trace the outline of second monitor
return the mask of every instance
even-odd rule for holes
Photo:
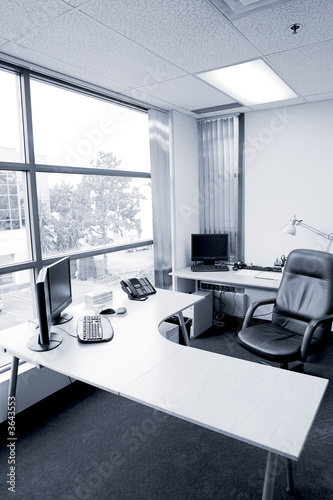
[[[191,258],[192,262],[201,262],[207,265],[213,265],[218,262],[228,262],[228,233],[223,233],[219,234],[191,234]]]

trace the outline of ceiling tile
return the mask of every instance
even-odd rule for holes
[[[11,42],[5,46],[6,53],[0,53],[0,58],[9,61],[7,55],[15,57],[18,63],[22,60],[22,65],[30,69],[48,74],[55,72],[59,75],[63,75],[64,80],[68,80],[68,77],[84,82],[88,82],[94,85],[100,86],[106,89],[111,89],[115,92],[121,93],[128,89],[128,87],[124,86],[83,69],[78,68],[74,66],[52,58],[29,49]],[[24,63],[24,61],[29,61],[29,63]]]
[[[154,97],[187,109],[191,110],[220,105],[225,104],[235,103],[236,101],[208,84],[191,75],[183,77],[142,88],[140,90]]]
[[[267,59],[295,90],[303,96],[325,93],[332,91],[333,73],[333,40],[330,41],[297,49],[291,50],[286,53],[275,54],[267,57]]]
[[[11,40],[44,24],[52,19],[54,19],[66,12],[72,9],[70,6],[60,0],[48,0],[47,2],[44,0],[20,0],[19,2],[15,0],[2,0],[0,3],[0,32],[2,36],[9,40]]]
[[[122,34],[177,65],[189,72],[196,72],[219,67],[259,56],[259,52],[241,36],[216,8],[202,0],[167,0],[150,0],[133,2],[133,0],[97,0],[82,7],[82,11]]]
[[[316,102],[328,100],[333,100],[333,91],[325,93],[318,95],[319,94],[312,95],[308,95],[306,96],[306,100],[309,102]]]
[[[290,3],[284,4],[276,8],[267,9],[235,21],[233,23],[247,39],[253,43],[256,48],[264,54],[269,54],[304,46],[333,38],[333,15],[332,0],[297,0]],[[295,23],[299,23],[302,27],[298,30],[297,34],[292,34],[288,27]]]
[[[174,103],[168,102],[162,99],[156,98],[148,94],[140,89],[132,89],[124,92],[123,95],[127,96],[139,102],[146,103],[148,107],[156,107],[165,110],[177,110],[183,113],[193,115],[193,113],[184,107],[175,105]]]
[[[61,0],[64,2],[74,7],[78,7],[81,6],[86,3],[88,3],[92,0]]]
[[[79,12],[75,11],[56,20],[47,26],[39,28],[38,32],[34,32],[19,39],[16,42],[33,50],[77,67],[124,85],[128,87],[136,87],[153,84],[162,80],[183,75],[184,71],[171,64],[106,27]]]
[[[306,101],[333,99],[333,0],[288,0],[283,5],[267,8],[239,18],[231,23],[213,4],[216,0],[96,0],[0,0],[0,58],[49,75],[63,77],[68,81],[90,83],[108,91],[110,95],[121,96],[167,110],[175,109],[195,117],[193,110],[200,110],[199,116],[235,112],[226,108],[236,101],[189,73],[198,73],[242,62],[262,56],[299,95],[297,99],[251,108],[256,110],[288,105]],[[294,36],[287,27],[296,22],[303,24],[300,32]],[[257,2],[253,0],[241,0],[242,5],[253,7]],[[248,112],[249,108],[241,107],[240,111]],[[274,5],[276,0],[268,0],[268,4]]]

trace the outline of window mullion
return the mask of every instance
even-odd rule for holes
[[[35,278],[38,271],[42,266],[42,256],[40,239],[39,216],[37,193],[36,170],[34,148],[31,104],[30,77],[27,70],[23,70],[21,74],[21,91],[23,122],[23,128],[25,151],[25,155],[27,167],[27,184],[29,208],[30,237],[31,241],[33,260],[37,261],[37,266],[35,270]]]

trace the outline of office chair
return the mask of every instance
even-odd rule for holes
[[[238,335],[239,344],[249,352],[265,360],[278,363],[281,368],[303,371],[303,363],[309,356],[323,352],[327,346],[331,330],[333,315],[333,255],[326,252],[303,249],[298,249],[290,252],[285,267],[277,294],[275,298],[257,301],[250,305],[245,317],[242,329]],[[271,322],[250,326],[254,311],[262,304],[274,304]],[[297,366],[290,367],[289,363],[298,362]]]

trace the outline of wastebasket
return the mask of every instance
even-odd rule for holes
[[[180,331],[179,338],[179,344],[182,345],[186,345],[181,331],[179,317],[176,315],[174,315],[165,320],[166,322],[174,324],[179,326]],[[189,339],[190,339],[190,333],[192,322],[192,320],[193,319],[184,317],[185,326],[186,328]]]

